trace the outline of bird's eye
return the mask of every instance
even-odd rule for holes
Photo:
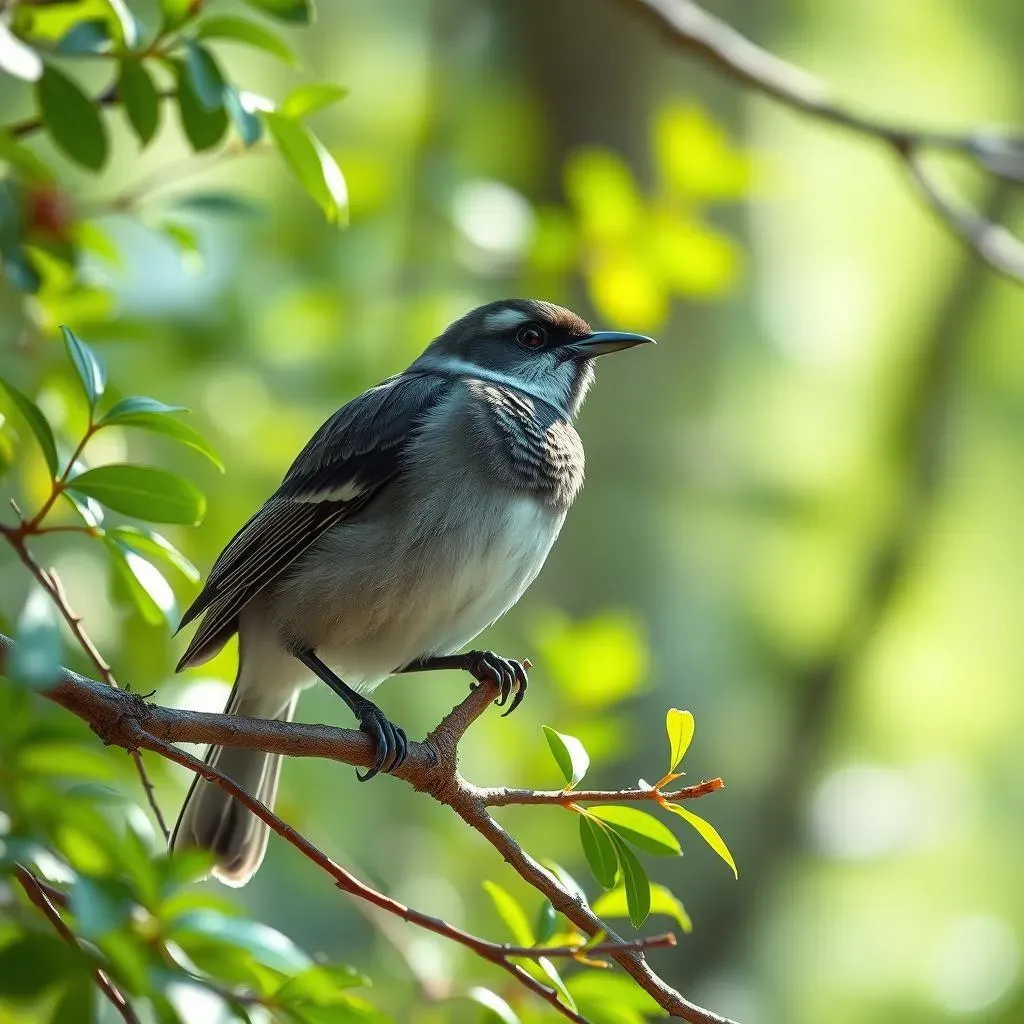
[[[537,325],[533,324],[528,324],[519,328],[516,334],[516,339],[519,344],[525,348],[533,350],[538,349],[543,345],[546,339],[546,335],[543,329]]]

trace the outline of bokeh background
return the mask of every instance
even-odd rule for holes
[[[685,858],[648,865],[687,905],[695,930],[653,961],[688,997],[748,1024],[1024,1020],[1024,630],[1024,297],[952,242],[881,146],[776,107],[674,50],[624,1],[322,0],[316,28],[285,31],[306,66],[301,73],[240,47],[219,50],[235,81],[272,96],[309,77],[345,85],[351,93],[314,122],[346,176],[352,212],[347,231],[329,225],[272,156],[192,158],[171,123],[145,155],[116,118],[114,160],[102,177],[69,178],[124,254],[120,267],[96,258],[86,267],[93,289],[44,306],[0,285],[0,354],[5,374],[41,383],[40,403],[57,424],[73,416],[74,383],[50,330],[67,320],[96,348],[123,389],[186,405],[227,466],[227,475],[158,438],[110,431],[99,438],[93,461],[159,461],[200,483],[211,505],[201,528],[166,531],[202,570],[274,487],[296,451],[336,406],[403,366],[452,319],[477,303],[523,294],[569,304],[600,326],[652,332],[661,345],[605,361],[578,424],[588,452],[588,482],[538,583],[483,643],[535,662],[529,698],[513,718],[483,717],[463,744],[463,773],[480,784],[558,786],[540,724],[582,737],[595,760],[588,781],[613,788],[662,773],[665,709],[690,708],[697,719],[687,778],[721,775],[728,785],[697,808],[720,828],[739,864],[738,882],[694,835],[683,835]],[[934,127],[1021,122],[1024,9],[1016,0],[862,0],[856,3],[730,1],[712,6],[749,36],[830,81],[858,109]],[[325,762],[287,763],[278,809],[289,822],[394,896],[481,934],[501,935],[480,883],[493,878],[534,906],[538,899],[453,815],[386,777],[360,787],[349,770]],[[479,1006],[427,999],[477,969],[460,949],[395,923],[391,941],[293,850],[273,840],[262,872],[238,897],[255,917],[373,976],[375,1002],[407,1024],[478,1021]],[[162,702],[219,711],[234,673],[233,649],[200,670],[171,676],[184,642],[107,598],[103,554],[85,539],[40,544],[118,675]],[[442,674],[393,680],[378,693],[385,711],[420,736],[464,693],[464,677]],[[574,820],[557,809],[517,808],[500,817],[528,849],[585,876]],[[266,212],[236,220],[180,210],[175,197],[215,187],[241,191]],[[108,215],[110,199],[143,183],[145,218],[195,232],[195,253],[131,216]],[[29,583],[9,552],[0,567],[0,610],[15,620]],[[958,185],[1019,228],[1022,211],[992,185],[960,174]],[[299,705],[302,720],[349,723],[332,695],[313,689]],[[162,803],[176,810],[188,782],[184,771],[154,765]],[[4,80],[0,100],[6,118],[22,111],[22,92]],[[172,579],[180,608],[196,586]],[[553,1019],[527,1001],[523,1020]],[[39,466],[15,470],[30,491]]]

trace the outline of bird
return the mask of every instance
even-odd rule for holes
[[[375,761],[359,781],[396,770],[407,756],[408,738],[368,696],[384,679],[396,674],[454,667],[498,684],[497,703],[514,711],[528,690],[527,663],[464,647],[515,604],[543,567],[584,478],[584,448],[573,424],[594,377],[594,358],[654,341],[640,334],[592,330],[585,319],[563,307],[535,299],[506,299],[475,308],[446,328],[409,367],[346,403],[322,425],[292,463],[279,488],[225,546],[178,629],[203,617],[176,670],[208,662],[237,633],[239,640],[238,671],[224,713],[291,721],[300,690],[318,678],[340,696],[375,746]],[[227,885],[244,886],[259,868],[267,848],[268,826],[227,792],[196,774],[170,839],[171,849],[199,848],[213,853],[212,874]],[[270,808],[275,802],[282,756],[241,748],[213,746],[206,761]]]

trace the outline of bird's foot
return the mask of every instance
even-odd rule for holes
[[[374,743],[376,758],[372,767],[363,774],[356,772],[359,782],[368,781],[380,772],[392,773],[406,760],[408,753],[408,741],[404,730],[391,722],[380,708],[368,700],[364,700],[360,705],[353,709],[359,722],[360,730],[368,734]]]
[[[502,707],[511,699],[511,703],[501,717],[506,717],[517,708],[525,696],[528,685],[528,669],[532,666],[528,660],[519,661],[505,658],[491,651],[470,651],[462,655],[464,669],[471,674],[476,681],[472,688],[486,680],[494,680],[499,688],[499,696],[495,703]]]

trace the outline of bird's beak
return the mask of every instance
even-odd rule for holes
[[[565,347],[567,354],[570,358],[579,359],[587,359],[605,354],[619,351],[643,344],[655,344],[654,338],[626,332],[606,331],[598,332],[576,340]]]

